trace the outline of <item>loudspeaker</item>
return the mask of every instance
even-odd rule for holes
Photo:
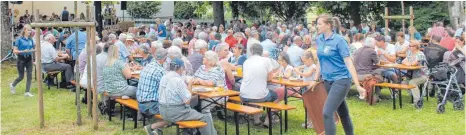
[[[121,10],[126,10],[127,8],[127,2],[125,1],[121,1]]]

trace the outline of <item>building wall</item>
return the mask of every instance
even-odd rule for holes
[[[49,16],[53,13],[60,15],[63,10],[64,6],[66,6],[68,11],[71,13],[69,14],[74,14],[74,1],[23,1],[23,4],[9,4],[9,8],[15,10],[17,9],[19,11],[19,15],[21,16],[25,14],[26,10],[28,10],[29,14],[34,15],[35,15],[36,9],[39,9],[40,14]],[[162,0],[161,5],[162,3],[160,12],[155,16],[168,17],[173,17],[174,9],[174,1],[163,1]],[[86,4],[79,1],[78,4],[78,15],[86,12]],[[122,6],[119,4],[115,4],[114,6],[116,10],[116,13],[118,17],[123,17],[123,12],[120,7]],[[131,18],[131,17],[125,10],[125,18],[127,17]],[[14,19],[19,20],[19,16],[18,16]],[[93,7],[93,4],[90,4],[91,8]],[[102,9],[102,13],[106,10]],[[34,7],[34,14],[32,11]]]
[[[49,16],[53,13],[60,15],[63,10],[64,6],[66,6],[68,11],[71,13],[69,14],[74,14],[74,2],[72,1],[23,1],[23,3],[18,5],[19,4],[11,4],[10,2],[9,6],[13,11],[17,9],[19,11],[19,15],[21,16],[25,14],[26,10],[28,10],[29,14],[34,15],[35,15],[36,9],[39,9],[39,13],[42,15],[46,15]],[[79,1],[78,4],[78,15],[82,13],[84,13],[85,15],[87,5]],[[15,19],[16,20],[20,19],[18,15]],[[34,7],[34,14],[32,11]]]

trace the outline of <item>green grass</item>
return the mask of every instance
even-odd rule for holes
[[[87,116],[86,104],[81,104],[83,125],[77,127],[76,122],[77,116],[75,102],[75,94],[67,90],[52,88],[49,91],[44,84],[44,91],[45,128],[39,129],[39,122],[37,84],[33,79],[32,92],[35,96],[32,98],[27,98],[23,96],[25,85],[25,80],[18,84],[17,89],[17,94],[13,95],[9,93],[9,85],[17,76],[16,67],[9,64],[2,64],[1,81],[1,134],[100,134],[145,134],[142,128],[142,122],[139,123],[137,129],[132,129],[133,125],[132,121],[128,121],[125,132],[121,130],[122,121],[119,120],[119,116],[114,117],[110,123],[105,116],[99,116],[99,128],[96,132],[92,129],[93,124],[90,117]],[[422,110],[416,110],[410,104],[410,98],[406,92],[403,93],[403,109],[392,110],[392,100],[385,100],[374,106],[369,106],[353,95],[354,91],[352,91],[347,99],[356,134],[387,134],[391,135],[396,134],[449,134],[456,135],[465,134],[465,115],[464,111],[454,111],[451,103],[446,104],[446,112],[443,114],[437,114],[435,110],[436,106],[436,99],[431,98],[426,102]],[[303,129],[301,126],[304,120],[304,109],[301,101],[294,101],[289,104],[296,106],[296,110],[289,111],[289,126],[288,135],[315,134],[312,129]],[[251,134],[256,135],[264,135],[268,133],[267,129],[260,127],[251,126]],[[215,127],[220,134],[224,134],[224,122],[214,117]],[[235,134],[234,121],[230,119],[228,122],[228,134]],[[246,122],[242,122],[240,125],[241,134],[247,134]],[[174,134],[175,127],[164,129],[164,133],[169,135]],[[341,124],[338,124],[337,129],[338,134],[344,134]],[[274,134],[279,134],[279,127],[277,123],[274,127]],[[383,94],[388,97],[389,92],[384,89]],[[228,115],[232,116],[231,111]]]

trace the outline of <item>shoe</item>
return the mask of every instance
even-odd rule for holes
[[[15,88],[11,82],[10,85],[10,92],[13,94],[17,93],[16,92]]]
[[[158,128],[157,128],[153,130],[153,133],[156,135],[163,135],[162,129]]]
[[[307,128],[313,128],[313,126],[312,122],[308,122],[307,124]],[[302,126],[304,129],[306,127],[306,123],[303,123]]]
[[[24,95],[24,96],[28,97],[32,97],[35,96],[30,93],[31,92],[26,92]]]
[[[73,85],[70,85],[66,86],[66,89],[73,89],[77,88]]]
[[[225,118],[223,114],[223,111],[217,110],[216,113],[217,111],[217,116],[220,120],[224,120]]]
[[[151,128],[151,125],[146,125],[148,126],[144,126],[144,131],[145,131],[147,135],[157,135],[159,134],[155,134]]]

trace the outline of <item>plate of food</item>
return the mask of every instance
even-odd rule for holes
[[[296,82],[303,81],[301,78],[294,77],[290,77],[289,80],[292,81]]]
[[[195,87],[191,90],[194,92],[209,92],[215,90],[213,88],[201,87],[203,86],[199,87]]]

